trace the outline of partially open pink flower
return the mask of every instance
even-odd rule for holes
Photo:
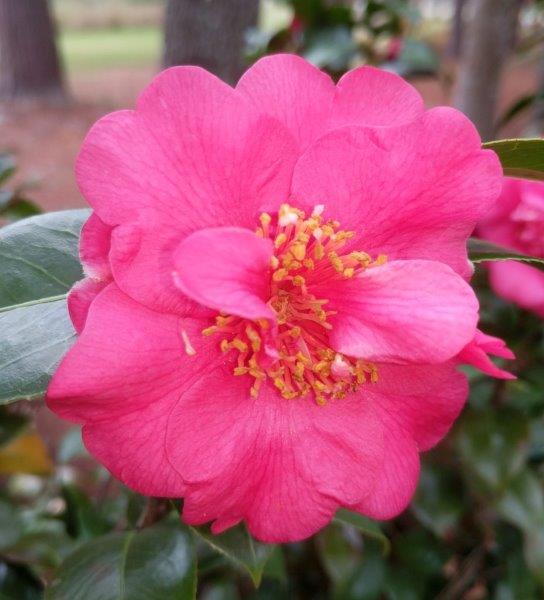
[[[298,57],[279,55],[260,60],[233,89],[198,67],[173,68],[159,75],[139,99],[137,109],[110,114],[95,125],[85,141],[77,166],[78,184],[95,211],[83,231],[80,253],[89,278],[74,288],[68,305],[80,338],[62,362],[48,390],[48,405],[59,415],[82,424],[85,445],[114,475],[142,494],[184,498],[183,518],[192,525],[212,521],[216,533],[244,520],[255,537],[270,542],[302,539],[326,524],[340,505],[383,520],[402,512],[414,492],[419,472],[419,452],[433,446],[446,434],[468,396],[466,378],[456,370],[457,356],[476,336],[478,302],[465,280],[472,274],[466,251],[466,238],[500,192],[501,170],[494,153],[482,150],[476,130],[461,113],[445,107],[425,112],[418,93],[397,76],[364,66],[349,73],[337,84]]]
[[[502,193],[496,205],[480,224],[478,230],[480,237],[517,251],[537,257],[544,258],[544,183],[517,179],[505,178]],[[544,273],[528,264],[512,261],[488,262],[491,286],[498,295],[544,318]]]

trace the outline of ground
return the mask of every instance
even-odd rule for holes
[[[71,102],[65,106],[16,105],[0,105],[0,150],[8,149],[14,152],[20,165],[18,181],[30,187],[27,194],[47,210],[86,206],[78,190],[73,175],[74,160],[87,130],[100,116],[117,109],[133,107],[137,95],[159,69],[160,47],[160,34],[157,28],[141,27],[132,29],[114,30],[73,31],[62,36],[61,45],[66,65]],[[533,65],[529,63],[519,63],[510,66],[504,79],[501,100],[502,108],[508,106],[518,98],[534,90],[535,78]],[[423,79],[412,82],[420,89],[428,106],[449,103],[449,93],[437,80]],[[501,133],[502,137],[517,135],[522,131],[523,117]]]

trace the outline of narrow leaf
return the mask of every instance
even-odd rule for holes
[[[528,263],[541,270],[544,270],[544,258],[535,257],[523,254],[486,241],[475,238],[470,238],[468,243],[469,259],[474,263],[479,263],[489,261],[497,261],[514,260]]]
[[[505,126],[513,119],[525,110],[532,107],[540,98],[539,94],[531,93],[521,97],[510,106],[499,119],[495,127],[496,131]]]

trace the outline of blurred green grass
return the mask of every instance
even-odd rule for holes
[[[59,41],[65,65],[69,72],[76,72],[98,70],[108,68],[146,67],[158,64],[161,50],[161,32],[158,27],[145,27],[101,29],[68,30],[61,33]]]

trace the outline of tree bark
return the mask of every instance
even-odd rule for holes
[[[54,27],[47,0],[0,0],[0,99],[31,98],[64,99],[64,92],[62,70],[56,45]]]
[[[504,64],[513,47],[515,39],[521,0],[474,0],[473,5],[474,13],[472,21],[466,32],[455,103],[475,124],[484,140],[490,140],[493,136],[500,81]]]
[[[168,0],[166,10],[163,63],[165,67],[183,64],[189,64],[201,66],[212,72],[230,84],[234,84],[243,72],[245,65],[244,57],[245,35],[247,29],[257,24],[259,0]]]
[[[450,39],[447,51],[448,56],[457,59],[460,57],[463,39],[464,23],[464,9],[467,0],[455,0],[455,4]]]

